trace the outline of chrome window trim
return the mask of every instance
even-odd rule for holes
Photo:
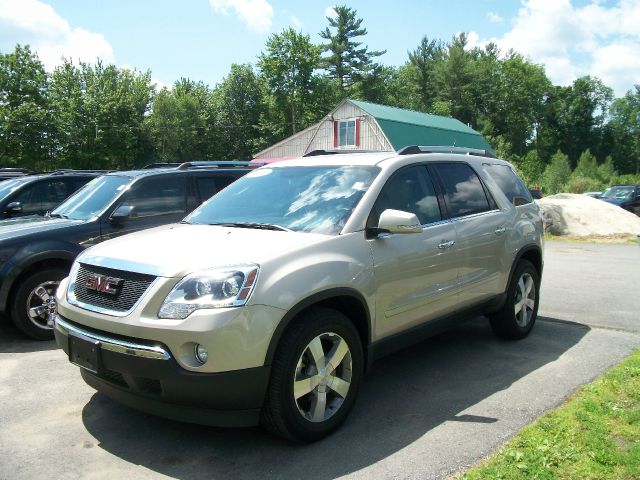
[[[151,282],[147,288],[141,295],[131,308],[125,311],[117,311],[94,305],[85,303],[78,300],[75,294],[75,282],[80,263],[86,263],[84,262],[75,261],[69,275],[69,282],[66,293],[68,303],[83,309],[86,310],[114,317],[123,317],[127,316],[135,310],[150,290],[159,282],[159,278],[157,278]]]
[[[57,331],[66,336],[68,336],[72,333],[78,334],[99,342],[101,349],[123,354],[144,358],[163,360],[170,360],[172,357],[168,350],[158,345],[148,345],[117,339],[107,337],[107,336],[89,331],[71,324],[64,320],[60,315],[56,315],[55,320],[55,327]]]
[[[482,212],[467,215],[455,217],[451,217],[450,220],[453,222],[463,221],[462,220],[475,218],[499,212],[503,212],[504,211],[498,208],[499,209],[494,209]]]

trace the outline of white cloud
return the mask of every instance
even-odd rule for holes
[[[487,14],[487,18],[491,23],[495,23],[499,24],[504,22],[504,18],[502,17],[498,14],[494,12],[490,12]]]
[[[548,75],[553,82],[563,85],[569,84],[579,76],[588,75],[598,76],[620,96],[640,81],[640,6],[640,0],[619,0],[615,2],[604,2],[597,0],[583,6],[577,6],[574,0],[523,0],[518,14],[512,21],[512,29],[500,38],[488,39],[478,43],[493,41],[504,51],[512,49],[527,56],[534,62],[544,64]]]
[[[98,57],[107,63],[112,63],[114,59],[113,49],[111,45],[102,34],[90,32],[82,28],[72,28],[69,23],[58,14],[51,6],[36,0],[0,0],[0,51],[12,51],[16,43],[29,44],[32,50],[37,52],[40,59],[48,70],[52,70],[55,66],[60,64],[63,57],[76,61],[95,62]]]
[[[337,15],[335,11],[335,6],[330,6],[325,9],[325,17],[330,18],[335,18]]]
[[[267,0],[208,0],[215,12],[229,15],[230,9],[234,10],[236,14],[247,26],[251,30],[259,34],[267,33],[272,26],[273,8]]]

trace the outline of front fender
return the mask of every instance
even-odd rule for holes
[[[75,258],[84,248],[74,243],[54,240],[46,240],[37,242],[30,243],[19,248],[9,257],[6,260],[0,268],[0,312],[6,312],[10,293],[20,275],[29,268],[36,264],[50,260],[67,262],[71,264]]]

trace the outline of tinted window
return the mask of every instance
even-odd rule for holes
[[[130,193],[120,206],[133,206],[132,218],[139,217],[147,217],[167,214],[186,213],[185,177],[164,176],[162,177],[153,177],[144,179],[134,184]]]
[[[449,164],[437,164],[435,166],[442,181],[445,191],[445,200],[450,217],[459,217],[483,212],[491,210],[491,208],[483,187],[476,173],[469,165],[461,163],[453,163]]]
[[[383,189],[375,205],[367,225],[374,226],[378,224],[380,214],[387,209],[393,209],[413,213],[417,216],[422,225],[432,223],[442,219],[437,197],[432,181],[425,166],[414,166],[403,169],[391,177]]]
[[[518,204],[529,203],[532,201],[530,193],[522,182],[508,165],[490,164],[485,164],[484,167],[485,171],[491,176],[501,189],[511,203],[515,203],[513,198],[520,197]]]
[[[22,209],[22,213],[26,215],[31,214],[39,214],[54,208],[62,202],[68,196],[66,184],[59,179],[52,179],[42,180],[27,186],[14,197],[12,201],[21,203]]]
[[[201,176],[197,177],[196,181],[201,200],[204,201],[236,180],[236,177],[230,176],[223,176],[220,175],[216,176]]]

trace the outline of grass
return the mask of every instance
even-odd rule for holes
[[[638,239],[636,235],[624,234],[602,235],[578,236],[557,236],[549,233],[545,233],[545,240],[562,241],[574,243],[610,243],[623,244],[630,243],[634,244],[638,242]]]
[[[596,381],[584,387],[562,406],[550,412],[523,430],[496,453],[474,468],[456,477],[463,480],[490,479],[494,480],[505,479],[569,479],[640,480],[640,350],[636,350],[623,362],[610,370]]]

